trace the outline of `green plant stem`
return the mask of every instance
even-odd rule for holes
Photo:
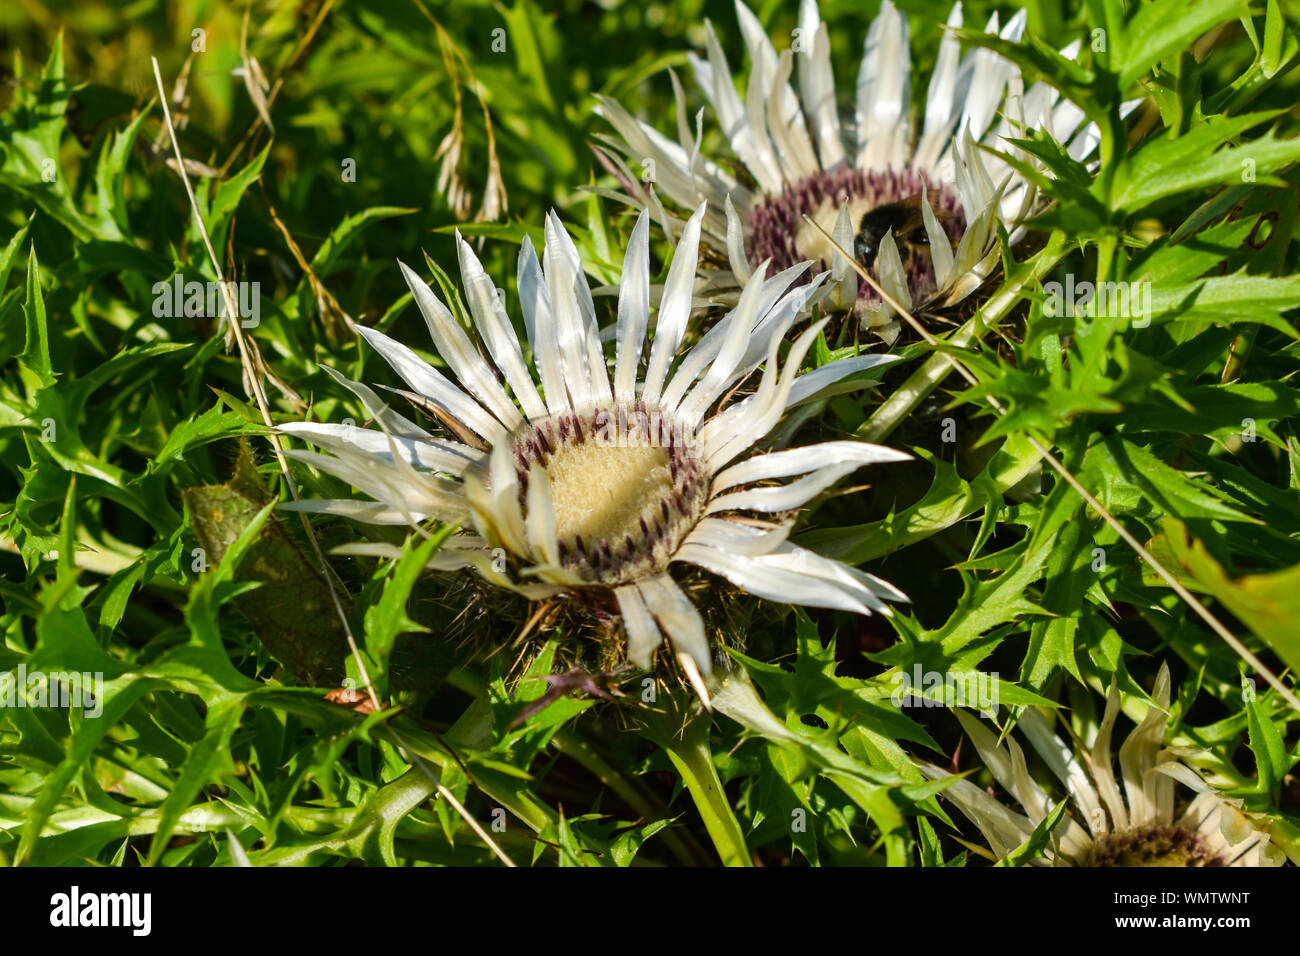
[[[1115,261],[1115,255],[1119,241],[1118,235],[1110,234],[1099,238],[1097,242],[1098,258],[1097,273],[1095,279],[1098,284],[1109,281]]]
[[[647,821],[667,816],[666,809],[659,805],[638,786],[635,780],[631,779],[610,763],[584,735],[569,728],[563,728],[554,735],[552,742],[557,749],[579,763],[628,804],[631,809]],[[688,832],[670,826],[661,831],[664,842],[679,861],[686,865],[700,865],[708,862],[704,849]]]
[[[667,808],[633,780],[604,758],[594,744],[581,732],[573,728],[565,727],[556,732],[551,743],[560,751],[578,762],[621,798],[637,813],[647,820],[661,819],[668,815]],[[672,826],[660,831],[665,844],[679,861],[687,865],[705,865],[709,859],[705,850],[689,833],[679,833]],[[447,682],[473,697],[486,693],[486,684],[480,676],[461,667],[448,675]]]
[[[707,715],[701,715],[688,724],[680,738],[653,732],[657,742],[665,749],[691,795],[724,866],[748,867],[753,865],[740,825],[726,798],[708,743],[711,721]]]

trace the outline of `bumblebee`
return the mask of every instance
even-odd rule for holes
[[[854,239],[854,255],[865,268],[873,266],[882,240],[891,230],[905,261],[918,249],[929,245],[929,238],[925,229],[921,194],[917,193],[901,200],[876,207],[866,212],[861,218],[858,231]],[[935,215],[941,223],[951,218],[950,214],[940,211]]]

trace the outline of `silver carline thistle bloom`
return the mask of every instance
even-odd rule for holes
[[[1164,745],[1169,717],[1170,677],[1167,665],[1161,665],[1152,696],[1154,703],[1118,750],[1123,796],[1114,773],[1110,738],[1121,706],[1118,686],[1111,686],[1101,724],[1095,728],[1088,750],[1081,754],[1054,733],[1049,722],[1037,709],[1028,708],[1017,726],[1052,772],[1067,788],[1080,819],[1065,816],[1037,865],[1180,867],[1219,866],[1279,866],[1285,861],[1282,852],[1236,806]],[[1003,747],[997,735],[968,713],[956,710],[958,719],[996,780],[1023,808],[1024,814],[1017,813],[971,782],[956,778],[943,794],[980,830],[997,856],[1003,859],[1024,843],[1054,808],[1047,794],[1028,774],[1024,752],[1009,734]],[[1175,810],[1175,782],[1180,782],[1197,794],[1178,814]],[[950,779],[952,775],[938,767],[922,763],[921,768],[931,779]]]
[[[376,500],[302,500],[283,507],[339,515],[370,523],[416,525],[432,517],[464,528],[445,543],[430,565],[439,570],[473,569],[491,582],[535,600],[599,590],[617,602],[632,663],[648,669],[661,636],[666,637],[702,698],[712,667],[703,619],[668,571],[675,561],[698,565],[763,598],[868,614],[907,598],[886,581],[788,542],[789,514],[862,465],[905,460],[906,453],[853,440],[747,455],[795,407],[853,373],[881,366],[894,356],[875,354],[840,359],[800,376],[798,370],[820,326],[805,331],[791,346],[783,368],[778,369],[778,349],[787,331],[821,294],[822,276],[794,288],[807,263],[770,277],[751,276],[734,308],[685,351],[704,205],[688,221],[671,263],[646,354],[650,324],[649,219],[643,212],[631,236],[619,287],[612,379],[577,249],[554,214],[547,218],[541,263],[526,238],[518,259],[518,288],[537,380],[491,279],[468,244],[457,236],[461,275],[472,320],[490,361],[427,284],[401,265],[439,355],[460,382],[453,382],[406,347],[374,329],[358,329],[424,403],[456,426],[464,442],[438,438],[386,406],[370,388],[329,372],[358,396],[377,428],[300,421],[280,428],[333,454],[294,450],[286,453],[348,482]],[[392,556],[401,552],[387,544],[357,544],[344,553]],[[728,398],[735,386],[762,366],[757,387],[744,397]]]
[[[601,192],[635,207],[651,209],[671,235],[678,222],[660,202],[656,186],[680,208],[694,208],[703,198],[711,204],[703,235],[712,251],[700,292],[726,302],[764,259],[775,272],[811,258],[832,274],[827,305],[854,312],[890,342],[900,328],[891,308],[852,272],[849,262],[802,218],[809,214],[850,253],[860,232],[872,233],[869,256],[879,283],[903,305],[920,310],[952,307],[975,291],[999,263],[998,226],[1004,225],[1014,244],[1024,232],[1019,224],[1036,206],[1036,188],[1020,173],[977,143],[1005,151],[1034,166],[1038,162],[1005,140],[1041,127],[1066,144],[1076,160],[1090,156],[1099,141],[1095,125],[1082,125],[1084,112],[1042,82],[1026,92],[1017,66],[988,50],[978,49],[962,57],[958,39],[950,32],[942,39],[916,143],[909,122],[911,75],[908,20],[887,0],[868,32],[856,85],[854,122],[841,122],[830,58],[829,33],[814,0],[803,0],[793,47],[779,54],[753,12],[738,0],[735,8],[752,67],[742,99],[711,23],[706,23],[707,59],[690,56],[696,82],[709,101],[734,154],[757,186],[752,190],[701,151],[702,109],[691,132],[683,89],[673,74],[678,114],[678,143],[633,117],[618,102],[603,96],[599,110],[617,131],[598,152],[624,188],[622,193]],[[1018,41],[1027,17],[1022,9],[1001,30],[995,13],[986,31]],[[919,199],[920,215],[906,215],[911,239],[901,235],[904,210],[893,204]],[[947,18],[950,28],[963,24],[960,3]],[[789,82],[798,61],[798,95]],[[1072,58],[1080,48],[1077,42],[1062,52]],[[863,218],[875,211],[868,230]]]

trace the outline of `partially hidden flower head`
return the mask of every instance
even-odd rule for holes
[[[612,356],[607,354],[577,248],[554,213],[547,218],[542,259],[526,238],[519,253],[517,284],[530,359],[494,285],[469,245],[456,236],[462,282],[473,330],[467,330],[425,282],[401,264],[434,346],[455,381],[405,345],[372,328],[358,331],[409,386],[408,398],[441,420],[455,437],[436,436],[387,406],[371,388],[330,372],[362,402],[374,427],[300,421],[280,428],[328,453],[292,449],[287,454],[346,481],[374,500],[303,500],[283,506],[379,524],[421,525],[432,518],[461,527],[432,558],[437,570],[473,569],[490,583],[535,600],[583,600],[621,619],[627,658],[644,669],[665,637],[704,700],[713,660],[702,616],[670,572],[675,563],[698,565],[752,594],[776,601],[870,614],[906,597],[886,581],[788,542],[792,514],[856,468],[909,458],[897,450],[850,440],[757,451],[793,406],[809,401],[846,376],[883,365],[894,356],[864,353],[798,374],[821,325],[803,332],[778,361],[786,334],[823,292],[821,278],[795,286],[808,264],[749,278],[734,308],[686,348],[704,205],[691,216],[674,254],[656,311],[651,309],[648,216],[643,212],[632,232],[619,283]],[[395,556],[401,550],[385,544],[357,544],[343,549],[350,553]]]
[[[623,187],[618,199],[652,211],[668,225],[679,221],[660,200],[659,189],[677,210],[693,208],[703,198],[711,203],[703,234],[711,250],[702,290],[721,298],[741,286],[764,259],[777,271],[809,258],[832,272],[829,304],[859,314],[864,325],[891,341],[900,327],[891,307],[854,274],[848,262],[804,216],[814,219],[903,305],[918,310],[952,307],[976,291],[999,263],[999,225],[1016,241],[1024,234],[1020,222],[1035,208],[1036,190],[1030,181],[982,145],[1006,151],[1033,165],[1034,159],[1006,142],[1030,128],[1045,128],[1079,160],[1094,152],[1099,134],[1080,109],[1042,82],[1025,92],[1017,66],[991,51],[979,48],[963,56],[958,38],[950,32],[941,40],[922,115],[914,128],[911,116],[911,70],[908,20],[887,0],[868,32],[855,86],[842,98],[831,69],[829,31],[814,0],[803,0],[791,48],[779,52],[751,10],[737,0],[736,11],[751,67],[742,96],[711,23],[706,24],[707,57],[690,56],[696,83],[711,105],[733,156],[710,157],[702,147],[702,109],[691,129],[684,91],[673,74],[679,120],[676,141],[636,118],[612,98],[603,97],[599,109],[618,133],[597,150]],[[995,12],[986,31],[1018,41],[1027,18],[1022,9],[1002,28]],[[961,4],[956,4],[947,19],[948,27],[962,26]],[[841,101],[854,103],[852,119],[841,119]],[[728,171],[739,163],[753,185]],[[1074,57],[1078,43],[1062,52]]]
[[[1072,802],[1043,855],[1031,861],[1037,865],[1105,867],[1114,866],[1163,867],[1280,866],[1286,857],[1239,807],[1241,801],[1225,796],[1166,745],[1169,719],[1170,677],[1167,666],[1161,665],[1146,713],[1118,750],[1119,778],[1110,742],[1120,709],[1119,687],[1111,685],[1102,720],[1082,748],[1057,736],[1047,718],[1033,707],[1025,711],[1016,726],[1049,769],[1065,787]],[[1000,745],[996,734],[969,713],[957,710],[956,715],[994,778],[1024,811],[1019,813],[968,780],[955,779],[943,794],[978,828],[995,854],[1002,860],[1026,842],[1056,806],[1042,787],[1029,775],[1025,754],[1011,734]],[[933,779],[949,779],[950,773],[923,763],[922,770]],[[1178,782],[1195,794],[1190,800],[1179,799]]]

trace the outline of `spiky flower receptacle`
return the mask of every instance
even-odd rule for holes
[[[814,0],[803,0],[792,49],[778,53],[752,11],[738,0],[735,10],[752,65],[743,99],[733,86],[732,73],[711,24],[707,24],[707,59],[691,58],[697,84],[710,103],[734,155],[757,186],[752,190],[727,171],[732,158],[719,162],[701,152],[699,116],[692,134],[683,90],[673,76],[679,119],[677,143],[635,118],[613,99],[603,97],[600,110],[619,135],[605,138],[602,156],[625,188],[619,199],[654,212],[667,223],[673,218],[660,202],[656,187],[680,208],[692,208],[704,197],[712,206],[703,233],[715,253],[703,288],[724,300],[767,258],[776,271],[810,258],[832,273],[829,303],[859,313],[864,324],[891,340],[899,328],[890,306],[857,277],[846,260],[803,216],[811,216],[850,254],[868,213],[872,264],[879,283],[900,303],[920,310],[950,308],[970,296],[998,265],[1000,224],[1015,243],[1023,233],[1018,224],[1036,205],[1035,187],[1011,166],[979,146],[1009,151],[1027,164],[1036,162],[1006,140],[1041,127],[1067,144],[1070,154],[1081,160],[1094,151],[1099,135],[1080,109],[1044,83],[1025,91],[1016,65],[983,48],[962,56],[958,39],[951,32],[942,39],[926,99],[923,124],[915,143],[909,122],[911,78],[908,21],[888,0],[868,32],[856,85],[856,123],[842,123],[830,58],[829,32]],[[1022,10],[1000,30],[996,13],[986,29],[1009,40],[1018,40],[1026,20]],[[920,208],[908,216],[892,204],[918,199]],[[951,28],[963,24],[959,3],[946,21]],[[653,163],[652,185],[634,172]],[[789,81],[798,61],[798,94]]]
[[[1119,749],[1121,792],[1114,773],[1111,740],[1120,705],[1119,688],[1111,686],[1104,714],[1086,753],[1077,755],[1071,744],[1058,738],[1042,713],[1030,707],[1017,725],[1050,770],[1068,790],[1079,819],[1064,817],[1043,856],[1033,862],[1064,866],[1139,866],[1144,867],[1279,866],[1285,859],[1266,834],[1196,772],[1165,747],[1171,686],[1168,667],[1161,665],[1152,696],[1154,703]],[[1021,815],[972,783],[955,777],[944,793],[966,818],[977,826],[996,855],[1003,859],[1025,842],[1054,808],[1046,792],[1029,776],[1023,751],[1010,735],[1000,747],[997,735],[964,711],[955,712],[982,759],[1001,787],[1021,805]],[[1198,795],[1176,813],[1176,782],[1181,782]],[[936,767],[921,765],[932,779],[949,779],[951,775]]]
[[[284,507],[335,514],[371,523],[418,525],[431,517],[463,526],[432,559],[437,570],[474,569],[490,582],[535,599],[591,596],[619,609],[631,661],[645,669],[665,636],[703,697],[713,663],[702,617],[669,572],[673,562],[695,564],[762,598],[868,614],[906,596],[879,578],[789,543],[787,516],[857,467],[909,458],[904,453],[854,440],[751,454],[793,406],[806,402],[846,376],[892,360],[881,354],[844,358],[802,375],[797,372],[820,326],[807,330],[792,344],[782,369],[777,354],[786,333],[821,294],[822,278],[793,288],[805,266],[750,278],[734,308],[686,350],[704,204],[689,220],[668,272],[646,354],[651,312],[647,216],[643,212],[632,233],[619,288],[612,377],[576,247],[554,215],[547,219],[542,262],[526,239],[518,261],[518,291],[533,358],[531,368],[495,288],[468,244],[457,238],[462,280],[474,326],[491,362],[427,285],[401,266],[440,356],[460,382],[456,384],[405,346],[372,328],[359,330],[423,402],[465,440],[439,439],[386,406],[370,388],[332,373],[359,397],[377,428],[303,422],[280,428],[333,454],[291,450],[292,456],[342,478],[376,500],[303,500]],[[354,545],[349,553],[399,554],[388,545]],[[757,387],[741,398],[733,392],[761,366]]]

